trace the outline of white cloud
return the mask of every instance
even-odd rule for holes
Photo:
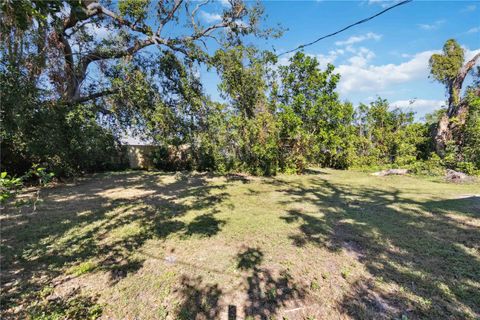
[[[374,5],[378,4],[379,5],[383,8],[385,8],[395,4],[401,1],[402,0],[368,0],[368,4],[370,5]]]
[[[476,10],[476,5],[472,4],[473,5],[469,5],[462,9],[461,12],[472,12]]]
[[[208,23],[218,22],[222,20],[222,16],[219,14],[206,12],[204,11],[200,11],[200,15],[201,19]]]
[[[439,28],[439,27],[445,23],[445,20],[438,20],[431,24],[418,24],[418,27],[424,30],[430,31],[431,30],[435,30]]]
[[[470,50],[469,49],[464,47],[465,55],[465,61],[468,61],[472,59],[476,54],[480,53],[480,49]],[[477,63],[478,65],[478,61],[477,59]]]
[[[343,49],[334,49],[336,50],[331,50],[326,54],[315,54],[305,53],[306,55],[311,57],[315,57],[319,63],[319,65],[321,69],[325,69],[329,63],[332,64],[341,56],[345,54],[347,52]],[[277,65],[280,66],[285,66],[289,65],[289,60],[292,56],[293,58],[294,53],[290,53],[292,54],[285,55],[281,57],[278,61]]]
[[[230,2],[227,0],[219,0],[219,2],[220,2],[222,6],[227,7],[231,6],[230,5]]]
[[[439,100],[417,99],[412,99],[410,100],[398,100],[391,103],[392,106],[401,108],[405,108],[410,109],[415,111],[430,112],[434,110],[438,109],[446,104],[444,100]]]
[[[404,109],[407,111],[413,111],[418,119],[422,119],[425,115],[433,112],[437,110],[446,105],[446,101],[444,100],[415,99],[408,100],[398,100],[389,104],[393,107],[398,107]]]
[[[432,54],[441,52],[437,50],[424,51],[413,55],[405,62],[398,64],[373,65],[368,63],[375,55],[372,51],[362,47],[356,51],[355,55],[348,59],[348,64],[340,64],[335,70],[341,74],[341,79],[339,83],[339,90],[341,94],[348,94],[354,92],[370,92],[377,93],[381,90],[387,89],[393,85],[407,83],[414,80],[423,79],[427,80],[429,74],[428,65],[429,60]],[[472,50],[465,48],[465,61],[472,59],[474,55],[480,52],[480,49]]]
[[[107,27],[102,25],[88,24],[85,28],[88,33],[96,36],[101,39],[104,39],[113,34],[115,33],[110,29]]]
[[[469,33],[476,33],[480,32],[480,27],[475,27],[470,29],[466,32]]]
[[[373,52],[366,49],[368,51],[362,50],[355,56],[349,59],[349,64],[340,65],[336,70],[341,74],[341,79],[339,85],[340,92],[344,94],[352,92],[373,91],[384,89],[391,85],[395,84],[404,83],[415,79],[424,78],[426,79],[428,75],[428,61],[431,55],[440,51],[426,51],[416,54],[409,60],[401,64],[369,65],[367,62],[374,56]]]
[[[366,66],[367,62],[374,58],[375,56],[374,52],[364,47],[360,47],[357,51],[356,49],[356,55],[355,55],[348,59],[348,63],[349,62],[351,66],[360,67]]]
[[[338,57],[345,54],[345,50],[341,49],[335,49],[337,50],[332,50],[327,53],[329,54],[321,54],[313,55],[311,56],[316,57],[320,65],[320,68],[324,69],[326,68],[328,64],[332,64],[336,61]]]
[[[407,84],[412,81],[419,80],[428,81],[429,71],[428,67],[430,58],[432,54],[442,52],[439,50],[429,50],[410,55],[404,54],[406,61],[398,64],[392,64],[374,65],[370,62],[375,57],[375,53],[369,49],[364,47],[357,48],[352,46],[348,46],[344,48],[332,50],[325,54],[307,54],[318,59],[321,68],[324,69],[328,63],[333,63],[343,57],[348,59],[343,64],[336,64],[335,72],[339,73],[341,77],[338,87],[340,94],[348,97],[354,94],[374,95],[381,93],[398,94],[398,87],[393,86],[400,84]],[[480,49],[471,50],[464,48],[466,61],[471,60],[475,54],[480,53]],[[288,65],[288,60],[293,54],[279,58],[278,65]],[[428,107],[426,100],[417,100],[413,106],[415,108],[424,106]],[[439,106],[439,100],[427,100],[436,108]]]
[[[346,46],[361,42],[363,41],[372,39],[377,41],[381,39],[382,35],[381,35],[371,32],[368,33],[363,35],[353,36],[344,41],[338,41],[334,43],[338,46]]]
[[[83,27],[82,31],[86,32],[86,34],[93,36],[97,43],[103,40],[109,39],[119,34],[117,32],[109,27],[104,25],[91,24],[87,24]],[[72,39],[71,48],[74,53],[79,53],[82,48],[82,51],[87,51],[92,49],[92,45],[89,45],[80,47],[79,43],[80,43],[79,39],[80,33],[76,33],[70,38]]]

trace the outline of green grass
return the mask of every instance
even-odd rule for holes
[[[154,172],[123,172],[94,175],[77,183],[41,190],[42,202],[34,213],[29,206],[9,207],[1,213],[2,295],[2,319],[30,318],[35,319],[78,319],[102,317],[116,319],[132,318],[151,319],[227,319],[227,314],[241,318],[306,319],[310,318],[407,319],[474,319],[480,317],[480,184],[448,184],[438,179],[403,176],[375,177],[363,172],[326,170],[321,169],[302,176],[281,175],[272,179],[232,175],[224,177],[204,174],[170,174]],[[30,195],[26,192],[18,198],[27,204]]]
[[[79,276],[93,271],[94,270],[95,270],[96,265],[94,262],[90,261],[87,261],[73,266],[66,271],[67,274],[72,274],[75,276]]]

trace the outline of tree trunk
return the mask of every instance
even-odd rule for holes
[[[468,73],[474,66],[476,62],[480,57],[480,53],[478,53],[469,61],[463,66],[458,74],[455,78],[450,86],[449,91],[448,108],[446,114],[442,116],[437,125],[434,140],[435,146],[435,150],[440,157],[445,157],[445,149],[449,141],[454,140],[458,143],[461,142],[461,136],[455,134],[456,129],[464,124],[468,113],[468,104],[460,99],[461,91],[464,80]]]

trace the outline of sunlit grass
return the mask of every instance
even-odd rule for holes
[[[44,190],[44,200],[35,214],[13,207],[2,213],[2,318],[18,318],[25,314],[58,313],[68,314],[70,308],[78,313],[84,301],[86,313],[98,314],[99,307],[106,318],[179,319],[199,319],[226,318],[229,306],[235,306],[237,317],[267,317],[295,319],[352,317],[357,318],[476,318],[480,311],[480,199],[479,184],[447,184],[440,180],[411,177],[373,177],[363,172],[323,170],[308,175],[268,178],[198,174],[170,174],[151,172],[130,172],[95,175],[76,184]],[[47,295],[39,293],[46,287],[52,288]]]

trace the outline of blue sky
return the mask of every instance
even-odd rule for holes
[[[445,99],[445,92],[443,86],[428,79],[428,60],[432,53],[439,51],[447,39],[454,38],[465,48],[467,58],[480,51],[480,1],[421,1],[417,0],[394,9],[377,18],[305,49],[304,52],[317,57],[322,66],[329,62],[335,65],[342,78],[338,88],[342,99],[351,101],[355,105],[361,102],[367,103],[379,96],[386,98],[396,106],[408,108],[416,112],[418,119],[442,105]],[[274,49],[279,53],[313,40],[318,37],[335,31],[351,23],[369,16],[396,2],[372,0],[368,1],[263,1],[267,16],[266,25],[274,26],[278,23],[289,30],[279,39],[261,40],[250,40],[262,49]],[[215,99],[220,99],[217,89],[218,79],[215,74],[202,70],[202,75],[207,93]],[[205,23],[215,21],[227,1],[220,1],[204,8],[201,16]],[[284,56],[279,63],[287,63],[288,57]],[[414,103],[410,106],[411,99],[415,99]]]

